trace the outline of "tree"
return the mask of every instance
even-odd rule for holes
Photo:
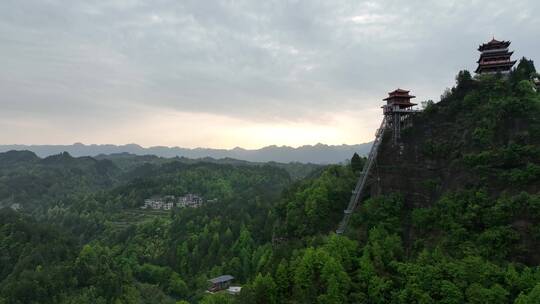
[[[293,280],[296,299],[300,302],[305,303],[323,302],[324,303],[340,303],[344,302],[350,286],[350,279],[340,263],[321,248],[316,249],[312,248],[308,248],[304,253],[295,263],[295,272]]]
[[[522,292],[518,297],[514,303],[515,304],[531,304],[540,303],[540,283],[539,283],[527,294],[526,294]]]
[[[232,304],[234,303],[234,299],[230,295],[221,293],[216,293],[218,294],[213,294],[205,296],[199,303],[202,304]]]
[[[330,257],[326,262],[321,270],[321,279],[326,287],[323,295],[319,296],[319,300],[324,303],[345,303],[350,286],[350,280],[347,274],[344,270],[341,264],[334,259]]]
[[[188,273],[189,269],[189,252],[187,244],[187,242],[183,242],[182,244],[177,247],[178,270],[182,275],[186,275]]]
[[[346,237],[340,236],[336,234],[333,234],[327,238],[326,242],[323,246],[326,252],[339,262],[347,271],[353,271],[353,263],[356,256],[358,244],[354,241]]]
[[[255,279],[252,285],[252,290],[254,294],[255,303],[262,304],[272,304],[277,303],[276,290],[276,285],[274,281],[270,275],[262,275],[260,272]]]
[[[352,157],[351,160],[351,167],[353,171],[353,172],[358,173],[362,170],[363,166],[363,161],[361,157],[355,152]]]
[[[456,91],[461,93],[462,94],[463,94],[469,91],[472,87],[474,83],[473,79],[469,71],[465,70],[461,70],[456,77]]]
[[[430,100],[423,101],[421,102],[421,106],[422,110],[427,111],[425,110],[430,111],[430,110],[433,106],[434,105],[434,101],[430,99]]]
[[[459,304],[464,302],[464,299],[462,291],[453,283],[449,281],[446,280],[441,282],[441,286],[440,286],[442,298],[440,302],[440,303],[449,304]]]
[[[183,297],[187,295],[188,288],[186,284],[180,277],[177,273],[172,273],[169,279],[168,286],[168,291],[173,294],[179,297]]]
[[[283,299],[287,297],[288,296],[291,282],[289,274],[288,265],[287,261],[284,259],[282,259],[277,268],[275,275],[275,279],[278,299]]]
[[[487,304],[492,303],[506,303],[507,301],[508,292],[498,284],[494,284],[491,288],[486,288],[482,286],[478,283],[473,283],[467,288],[466,293],[467,299],[469,303]]]
[[[75,262],[74,268],[77,275],[79,284],[81,287],[90,286],[95,286],[101,295],[109,299],[113,299],[119,296],[122,289],[122,278],[116,268],[117,264],[113,260],[112,253],[109,248],[98,244],[93,245],[85,245],[82,249],[78,257]]]
[[[536,70],[533,61],[528,59],[524,57],[522,57],[519,62],[517,66],[512,72],[511,77],[510,75],[511,79],[514,83],[517,83],[522,80],[530,80],[532,76],[536,74]]]

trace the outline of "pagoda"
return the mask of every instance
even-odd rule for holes
[[[388,93],[389,97],[383,99],[387,104],[382,106],[384,115],[381,125],[375,134],[375,138],[361,172],[359,178],[353,191],[348,205],[344,212],[343,218],[336,231],[337,234],[343,234],[347,227],[353,212],[361,202],[366,190],[366,185],[373,167],[377,161],[377,155],[384,137],[388,130],[391,130],[393,134],[393,146],[397,145],[400,135],[400,131],[402,127],[410,126],[412,122],[410,118],[414,113],[421,112],[412,108],[417,104],[410,102],[415,96],[409,94],[409,90],[397,89]],[[399,155],[403,155],[404,147],[403,142],[399,144]]]
[[[479,59],[477,62],[478,66],[475,72],[478,74],[487,74],[500,73],[505,74],[509,73],[516,61],[511,61],[511,56],[513,53],[508,50],[511,43],[510,41],[499,41],[494,38],[492,40],[479,46],[478,51],[482,52]]]
[[[386,126],[393,131],[393,143],[396,145],[400,137],[401,129],[407,127],[410,123],[409,117],[413,114],[421,111],[412,108],[418,104],[411,102],[411,99],[416,97],[409,94],[411,92],[399,88],[387,94],[390,96],[382,100],[386,101],[386,105],[382,106],[386,122]]]

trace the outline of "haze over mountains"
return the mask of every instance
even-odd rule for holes
[[[255,162],[266,162],[271,161],[288,163],[289,162],[295,162],[325,164],[338,163],[350,159],[355,152],[361,155],[367,154],[372,143],[366,143],[354,145],[327,145],[323,144],[307,145],[296,148],[285,146],[276,146],[274,145],[252,150],[237,147],[233,149],[225,149],[197,148],[193,149],[177,147],[155,146],[146,148],[136,144],[118,145],[107,144],[99,145],[94,144],[90,145],[76,143],[72,145],[0,145],[0,152],[4,152],[12,150],[29,150],[41,157],[45,157],[61,153],[66,152],[76,157],[85,156],[96,156],[102,154],[128,153],[138,155],[154,155],[162,157],[176,157],[199,158],[209,157],[218,159],[223,158],[231,158]]]

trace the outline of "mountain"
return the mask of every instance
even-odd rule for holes
[[[64,199],[77,191],[93,192],[109,188],[114,184],[122,171],[114,165],[112,161],[107,159],[97,160],[90,157],[84,157],[74,158],[66,152],[44,158],[40,158],[30,151],[9,151],[0,154],[0,208],[16,203],[22,207],[30,209],[34,207],[45,207],[46,203]]]
[[[339,167],[330,167],[314,180],[307,180],[292,191],[286,192],[275,212],[278,216],[274,238],[281,241],[283,247],[275,246],[277,252],[296,242],[303,241],[304,252],[297,257],[282,261],[283,272],[277,266],[270,278],[257,278],[249,287],[252,299],[265,295],[256,289],[271,279],[278,286],[291,286],[282,293],[293,303],[342,303],[540,303],[540,160],[540,95],[528,76],[520,77],[521,68],[532,63],[523,60],[510,75],[482,75],[474,78],[465,70],[457,75],[457,85],[444,93],[438,103],[432,103],[410,120],[412,126],[402,129],[400,141],[396,144],[392,141],[392,129],[386,129],[378,154],[367,183],[368,192],[352,215],[344,236],[336,236],[333,232],[343,214],[353,183],[349,174]]]
[[[412,120],[412,127],[403,131],[401,147],[393,146],[390,136],[386,136],[381,145],[373,175],[372,195],[386,195],[399,194],[403,210],[401,231],[404,244],[412,250],[413,246],[428,248],[434,240],[442,250],[448,250],[449,255],[454,257],[474,251],[493,262],[507,261],[528,265],[539,265],[540,255],[535,248],[540,248],[540,231],[537,227],[540,220],[538,205],[540,190],[540,97],[534,86],[527,78],[521,79],[517,76],[527,61],[522,60],[517,69],[507,77],[484,76],[473,79],[466,70],[457,76],[457,85],[442,96],[440,102],[429,106]]]
[[[278,168],[287,172],[291,180],[299,180],[323,168],[324,165],[305,163],[251,162],[227,158],[219,159],[208,158],[192,159],[181,157],[166,158],[153,155],[138,155],[126,153],[110,154],[106,155],[102,154],[94,157],[86,156],[74,157],[66,152],[41,158],[33,152],[25,150],[20,151],[13,150],[0,153],[0,208],[16,203],[28,210],[38,208],[46,208],[48,203],[54,202],[78,191],[85,192],[94,192],[106,190],[136,178],[145,178],[159,173],[167,168],[177,170],[200,166],[208,166],[215,169],[221,166],[225,168],[249,168],[253,169],[267,167]]]
[[[161,157],[183,157],[195,159],[209,157],[217,159],[229,158],[254,162],[267,162],[271,161],[285,163],[294,162],[324,164],[339,163],[349,159],[355,152],[361,155],[367,154],[372,143],[366,143],[354,145],[327,145],[323,144],[307,145],[296,148],[285,146],[276,146],[274,145],[252,150],[243,148],[225,149],[197,148],[193,149],[177,147],[156,146],[145,148],[136,144],[118,145],[112,145],[108,144],[98,145],[94,144],[90,145],[76,143],[72,145],[0,145],[0,152],[4,152],[12,150],[25,150],[32,151],[40,157],[45,157],[66,152],[75,157],[86,156],[96,156],[102,154],[109,154],[128,153],[138,155],[155,155]]]
[[[109,160],[124,171],[128,171],[137,167],[149,164],[158,165],[173,162],[178,162],[186,164],[209,163],[238,166],[261,166],[268,165],[285,169],[290,175],[293,180],[296,180],[304,178],[313,172],[325,166],[321,164],[293,162],[285,163],[272,161],[268,162],[252,162],[244,160],[240,160],[231,158],[225,158],[217,159],[209,157],[199,158],[195,159],[183,157],[176,157],[170,158],[160,157],[153,155],[138,155],[126,153],[105,154],[101,154],[93,157],[98,160]],[[1,158],[2,153],[0,153]]]

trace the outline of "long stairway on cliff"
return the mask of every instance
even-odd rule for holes
[[[337,234],[343,234],[346,229],[350,219],[351,215],[356,208],[358,204],[359,204],[364,192],[366,183],[371,169],[377,157],[379,147],[383,137],[384,131],[386,127],[386,117],[382,121],[380,126],[376,133],[376,136],[372,146],[367,160],[364,165],[359,177],[358,181],[352,193],[351,198],[347,207],[344,211],[344,215],[342,220],[339,225],[338,229],[336,231]]]

